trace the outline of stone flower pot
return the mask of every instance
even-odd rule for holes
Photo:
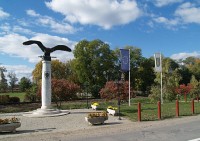
[[[16,132],[16,128],[20,127],[21,125],[21,123],[19,122],[14,122],[12,123],[0,124],[0,132]]]
[[[104,124],[104,121],[108,119],[108,116],[106,112],[91,112],[93,113],[89,113],[87,117],[85,117],[85,119],[90,125],[103,124]]]
[[[110,109],[108,108],[107,110],[108,114],[115,116],[118,115],[118,111],[116,110]]]
[[[91,118],[85,117],[85,120],[91,125],[105,124],[104,123],[104,121],[108,119],[109,118],[103,117],[95,117]]]

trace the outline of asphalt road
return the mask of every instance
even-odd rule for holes
[[[20,133],[23,131],[19,130],[16,134],[0,134],[0,140],[3,141],[200,141],[200,115],[194,116],[177,118],[158,121],[138,122],[126,122],[122,124],[115,122],[108,122],[104,125],[94,126],[84,126],[80,129],[74,130],[72,131],[67,129],[73,126],[71,122],[70,126],[66,127],[66,129],[58,130],[53,132],[48,130],[35,132],[28,132],[26,129],[26,133]],[[59,117],[55,118],[57,125],[60,118],[75,118],[76,116],[72,114],[65,117]],[[37,119],[31,119],[35,121]]]
[[[182,118],[181,120],[177,119],[171,120],[168,121],[168,124],[163,124],[161,123],[159,127],[158,123],[155,127],[153,124],[139,129],[134,130],[134,128],[124,131],[119,131],[112,134],[102,134],[98,136],[92,136],[92,135],[79,138],[73,138],[73,137],[69,140],[74,141],[200,141],[200,116],[199,116],[194,119],[186,118]]]

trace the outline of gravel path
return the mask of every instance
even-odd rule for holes
[[[78,109],[74,110],[69,110],[70,114],[62,116],[55,117],[35,118],[26,117],[22,116],[24,114],[22,113],[18,113],[0,114],[0,117],[4,119],[5,118],[9,118],[14,116],[21,119],[21,127],[17,128],[17,132],[15,133],[0,133],[0,140],[4,140],[3,139],[7,140],[13,138],[17,138],[21,139],[22,137],[40,135],[49,133],[51,134],[61,132],[69,133],[73,133],[74,131],[79,132],[81,132],[88,129],[91,130],[99,128],[109,128],[114,126],[115,125],[129,124],[132,123],[132,122],[124,118],[121,119],[123,120],[118,120],[118,117],[114,116],[109,116],[108,120],[105,121],[105,125],[103,126],[92,126],[88,124],[85,120],[86,115],[87,117],[88,112],[94,112],[93,110],[89,109]]]
[[[85,120],[85,115],[86,117],[88,113],[93,111],[90,109],[77,109],[75,110],[70,110],[70,114],[63,116],[55,117],[35,118],[31,118],[22,116],[23,113],[1,114],[0,115],[1,118],[13,117],[14,116],[20,118],[22,124],[20,128],[17,128],[17,133],[0,133],[0,141],[55,141],[53,140],[59,141],[64,140],[68,141],[73,140],[81,140],[81,138],[86,138],[89,136],[93,136],[97,137],[102,135],[117,134],[121,132],[132,131],[138,131],[142,130],[146,128],[154,128],[164,126],[180,124],[185,122],[195,120],[200,118],[200,116],[194,116],[179,118],[170,119],[158,121],[138,122],[132,122],[124,118],[122,120],[118,120],[118,117],[114,117],[109,115],[108,121],[105,121],[105,125],[93,126],[89,125]],[[91,131],[94,131],[91,135]]]

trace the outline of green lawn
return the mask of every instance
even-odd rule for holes
[[[121,103],[120,109],[121,111],[121,115],[128,118],[133,121],[138,121],[137,116],[137,111],[138,113],[137,107],[137,103],[141,101],[141,120],[144,121],[153,121],[158,120],[157,109],[157,103],[150,103],[150,100],[147,98],[135,98],[131,100],[131,106],[129,107],[127,102]],[[0,113],[13,112],[21,112],[28,111],[39,108],[41,106],[41,102],[37,104],[24,104],[12,105],[8,105],[1,109],[0,108]],[[164,119],[170,118],[174,118],[176,115],[175,101],[173,102],[164,102],[164,104],[161,104],[161,118]],[[61,110],[62,109],[80,109],[87,108],[87,101],[85,100],[80,100],[78,101],[74,101],[62,102]],[[180,117],[183,116],[192,116],[191,105],[191,101],[186,102],[182,101],[180,102],[179,103],[179,113]],[[99,102],[100,106],[99,110],[106,110],[108,106],[118,107],[117,102],[116,100],[115,100],[108,102],[104,100],[93,100],[89,99],[88,102],[88,107],[90,108],[91,103],[95,102]],[[193,115],[200,114],[200,102],[195,102],[195,114]],[[21,98],[19,99],[23,99],[24,95],[24,93],[10,93],[10,96],[17,96]],[[55,106],[56,108],[56,106],[53,102],[53,106]]]
[[[19,97],[20,98],[20,102],[23,102],[24,101],[25,93],[23,92],[12,92],[14,93],[10,92],[8,93],[0,93],[0,95],[9,95],[11,97]]]

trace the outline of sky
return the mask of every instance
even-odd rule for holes
[[[4,66],[7,70],[7,73],[12,72],[16,73],[18,78],[25,77],[31,77],[31,73],[37,63],[42,59],[37,56],[43,55],[42,51],[35,45],[25,46],[21,43],[28,40],[40,40],[45,46],[50,47],[60,44],[69,46],[73,51],[76,44],[80,41],[85,39],[89,41],[99,39],[108,44],[112,49],[119,48],[123,48],[126,46],[132,46],[140,48],[144,57],[148,58],[157,52],[161,52],[165,57],[169,57],[173,59],[184,59],[189,56],[200,57],[200,0],[8,0],[0,0],[0,66]],[[57,51],[51,55],[64,62],[74,58],[73,53]]]

